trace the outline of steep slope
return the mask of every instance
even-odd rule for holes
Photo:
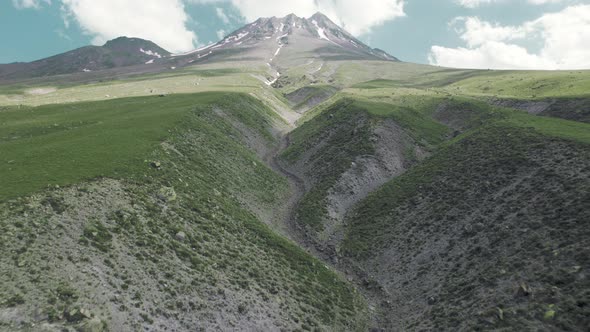
[[[103,46],[87,46],[68,52],[47,58],[28,63],[17,63],[0,65],[0,79],[19,79],[85,72],[95,71],[144,64],[150,64],[165,58],[171,54],[152,42],[137,38],[120,37],[116,39],[109,41]]]
[[[487,99],[445,95],[433,90],[419,90],[400,87],[400,82],[377,80],[357,85],[339,94],[346,99],[311,110],[304,123],[290,135],[292,145],[282,154],[286,165],[305,182],[305,193],[293,220],[308,240],[304,243],[347,274],[369,298],[376,309],[376,326],[389,330],[472,330],[513,328],[530,329],[580,330],[588,324],[587,291],[588,242],[586,201],[590,187],[590,129],[587,124],[531,115],[515,110],[490,106]]]
[[[334,272],[257,219],[256,211],[280,209],[288,193],[286,181],[266,167],[255,151],[271,150],[277,143],[275,134],[284,124],[275,114],[254,98],[242,94],[206,93],[207,94],[122,99],[105,102],[47,106],[26,110],[15,108],[1,111],[0,118],[11,119],[8,131],[16,135],[3,138],[0,148],[19,145],[20,154],[6,156],[7,172],[20,173],[24,167],[31,174],[39,173],[26,188],[2,185],[3,197],[17,197],[0,202],[1,251],[5,253],[0,260],[0,330],[37,329],[52,331],[79,329],[87,331],[162,330],[233,330],[366,330],[366,310],[362,297]],[[31,160],[21,158],[33,152],[41,139],[52,153]],[[72,171],[45,173],[44,169],[54,165]],[[250,149],[248,143],[256,143],[260,149]],[[105,147],[111,153],[101,155]]]
[[[372,194],[349,214],[347,235],[342,250],[352,264],[366,273],[368,283],[384,291],[388,305],[385,312],[391,319],[393,330],[466,330],[499,329],[584,330],[588,325],[588,248],[588,212],[585,206],[590,188],[590,156],[587,144],[548,137],[533,130],[502,125],[490,125],[462,137],[421,164]]]

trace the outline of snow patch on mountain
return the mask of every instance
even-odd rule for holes
[[[175,57],[184,56],[200,52],[208,49],[211,48],[217,44],[218,43],[213,43],[206,46],[190,51],[182,53],[172,54],[171,57]]]
[[[234,48],[242,52],[254,52],[255,56],[262,56],[265,62],[273,63],[279,55],[291,50],[295,50],[299,48],[322,49],[314,47],[319,44],[307,40],[315,39],[321,42],[325,41],[333,44],[352,54],[358,54],[359,58],[379,58],[383,60],[398,60],[393,57],[374,51],[321,14],[317,14],[309,18],[302,18],[292,15],[281,18],[274,17],[262,18],[235,31],[217,43],[189,52],[171,56],[190,55],[194,53],[193,57],[201,56],[210,51],[216,52]],[[286,39],[287,37],[294,46],[281,50],[287,44]],[[338,51],[332,47],[327,52],[337,53]],[[265,49],[264,53],[255,53],[257,49]]]
[[[324,65],[324,63],[321,63],[321,64],[318,69],[315,70],[311,73],[316,73],[322,70]]]
[[[325,31],[325,30],[319,26],[316,20],[312,20],[312,24],[316,27],[318,35],[319,35],[320,39],[324,39],[330,41],[332,41],[326,36]]]
[[[274,58],[278,56],[280,52],[284,45],[282,44],[281,43],[275,52],[273,56],[270,60],[271,62],[275,59]]]
[[[145,50],[142,48],[138,49],[143,53],[147,55],[152,56],[159,58],[163,58],[162,57],[159,53],[149,50]]]
[[[239,41],[248,35],[249,35],[249,32],[245,32],[241,33],[237,33],[239,34],[237,35],[230,36],[225,39],[223,43],[226,44],[231,42],[235,42]]]

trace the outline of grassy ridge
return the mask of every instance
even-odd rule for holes
[[[512,110],[503,110],[503,112],[506,117],[506,122],[511,125],[523,128],[531,127],[540,133],[546,135],[584,143],[590,144],[590,124],[574,121],[562,119],[537,116],[533,116],[525,113]]]
[[[2,175],[0,179],[0,200],[29,193],[50,185],[63,186],[99,176],[112,177],[136,177],[145,166],[145,157],[169,134],[169,130],[200,105],[216,105],[227,108],[240,121],[256,129],[269,140],[273,139],[265,128],[273,121],[279,121],[277,116],[254,98],[218,92],[187,95],[177,95],[165,97],[143,97],[94,102],[34,107],[10,107],[0,113],[0,171]]]
[[[309,176],[318,179],[314,186],[304,197],[299,208],[299,221],[317,230],[321,229],[321,220],[326,214],[326,198],[330,189],[358,156],[373,153],[369,139],[371,125],[382,119],[392,119],[398,124],[417,142],[431,151],[441,146],[449,147],[461,140],[462,136],[446,142],[451,133],[451,127],[455,130],[454,135],[470,130],[466,135],[476,134],[479,127],[492,125],[523,130],[532,130],[541,135],[584,143],[590,143],[590,124],[554,118],[534,116],[521,111],[492,106],[471,96],[449,96],[433,90],[410,89],[397,87],[398,83],[390,80],[376,80],[355,85],[339,94],[340,100],[332,104],[324,104],[317,107],[304,116],[304,123],[291,134],[292,145],[281,156],[288,161],[294,163],[304,157],[318,165]],[[429,176],[424,173],[420,177],[428,182]],[[310,151],[314,151],[312,156],[305,156]],[[413,188],[415,184],[408,184],[407,188]],[[397,188],[401,194],[405,191]],[[441,161],[441,167],[445,167]]]
[[[143,169],[145,157],[152,150],[167,136],[168,130],[197,105],[216,102],[223,98],[223,93],[209,93],[198,95],[186,95],[162,98],[158,97],[133,98],[117,100],[61,105],[50,105],[33,108],[27,107],[19,108],[13,107],[0,113],[0,149],[1,153],[0,172],[2,174],[0,199],[26,194],[49,185],[64,185],[99,176],[121,177],[132,176]]]
[[[446,86],[444,89],[452,93],[520,98],[525,99],[531,99],[551,97],[566,97],[587,96],[590,89],[590,71],[480,71],[477,75],[458,81]]]
[[[364,268],[374,281],[395,295],[391,300],[422,298],[416,304],[404,303],[398,311],[386,314],[399,323],[396,330],[503,329],[555,328],[560,330],[577,329],[588,324],[583,304],[588,297],[586,293],[578,295],[580,289],[587,289],[588,284],[567,267],[587,264],[586,232],[582,222],[588,218],[584,202],[587,196],[590,125],[586,123],[533,115],[513,109],[496,107],[477,99],[503,89],[522,99],[538,98],[526,95],[528,90],[540,91],[542,97],[581,96],[585,91],[565,88],[568,73],[532,73],[525,87],[510,86],[527,79],[521,73],[499,72],[488,74],[472,73],[446,87],[416,91],[398,86],[399,82],[378,80],[358,85],[344,92],[357,98],[377,100],[399,107],[415,107],[423,118],[414,117],[415,123],[434,118],[463,134],[438,145],[432,156],[369,195],[348,212],[346,236],[340,247],[342,252]],[[487,84],[496,76],[501,77],[495,90],[475,91],[483,86],[471,86],[468,92],[461,84]],[[523,301],[522,289],[531,284],[536,288],[535,296]],[[587,73],[579,73],[579,79],[587,79]],[[413,130],[415,134],[423,135],[428,131]],[[546,318],[560,311],[560,317]],[[558,287],[559,295],[549,291]]]
[[[383,187],[371,195],[360,205],[356,209],[358,223],[353,223],[346,246],[351,252],[364,253],[370,246],[379,245],[379,237],[386,225],[363,222],[367,220],[380,220],[379,215],[386,215],[389,208],[402,205],[404,201],[417,194],[419,188],[427,186],[442,174],[458,170],[457,158],[465,158],[464,162],[468,162],[469,157],[461,152],[465,140],[478,145],[469,149],[490,151],[484,154],[489,160],[490,165],[503,163],[499,161],[494,161],[493,158],[516,158],[526,151],[528,145],[527,140],[543,138],[550,141],[552,138],[569,140],[574,144],[590,144],[590,125],[578,122],[552,118],[538,117],[512,110],[500,109],[483,106],[487,111],[495,113],[493,118],[487,118],[491,121],[482,127],[477,127],[454,139],[444,144],[442,150],[436,152],[434,156]],[[458,177],[461,172],[460,169],[456,175]],[[371,230],[370,234],[365,232]]]

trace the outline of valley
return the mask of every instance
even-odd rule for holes
[[[582,330],[590,324],[590,235],[588,230],[590,191],[590,71],[500,71],[452,69],[407,63],[362,43],[319,13],[308,19],[292,16],[257,20],[212,45],[184,54],[172,54],[158,47],[158,57],[140,40],[116,39],[121,50],[140,49],[141,63],[118,61],[116,66],[88,71],[53,65],[55,75],[39,75],[39,61],[31,72],[0,71],[0,250],[0,331],[226,331],[230,330],[323,331]]]

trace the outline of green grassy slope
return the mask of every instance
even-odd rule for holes
[[[162,141],[172,127],[197,105],[209,103],[220,99],[220,94],[203,94],[199,95],[176,96],[172,98],[149,97],[63,105],[52,105],[37,107],[12,107],[0,113],[0,147],[2,151],[2,160],[0,167],[2,175],[0,200],[29,193],[49,185],[65,185],[100,176],[130,176],[145,168],[144,157]]]
[[[168,135],[170,130],[199,105],[214,104],[231,109],[238,109],[242,112],[234,112],[240,121],[258,130],[270,140],[269,132],[262,130],[273,118],[273,114],[260,103],[250,98],[244,103],[240,97],[224,93],[202,93],[202,94],[133,98],[62,105],[50,105],[38,107],[11,107],[0,112],[0,147],[2,154],[0,165],[1,179],[0,200],[29,193],[47,186],[64,185],[99,176],[116,177],[137,177],[145,166],[145,156],[152,150]],[[212,144],[216,141],[211,139],[206,144]],[[259,119],[261,113],[266,117]]]
[[[255,99],[246,95],[213,93],[209,94],[127,99],[104,103],[67,105],[61,112],[58,106],[28,109],[37,114],[6,112],[12,118],[10,132],[31,133],[29,137],[15,140],[24,152],[37,153],[42,138],[59,143],[60,153],[37,154],[39,158],[18,165],[30,172],[60,163],[64,156],[87,163],[93,167],[73,168],[67,162],[59,177],[35,177],[26,188],[2,186],[4,197],[20,196],[3,203],[0,209],[1,250],[10,254],[0,259],[3,274],[0,289],[0,329],[29,328],[34,324],[48,324],[52,327],[88,327],[94,324],[106,324],[109,330],[131,330],[147,328],[216,329],[365,330],[365,305],[360,295],[336,274],[289,241],[278,235],[247,209],[248,203],[267,209],[279,208],[288,193],[287,182],[267,168],[244,143],[245,137],[227,120],[227,115],[262,136],[270,148],[276,144],[272,131],[276,116]],[[98,128],[85,131],[80,128],[50,131],[44,125],[52,122],[64,127],[74,121],[94,122]],[[57,180],[60,185],[75,183],[66,187],[37,190]],[[127,135],[119,131],[120,125],[133,128]],[[109,150],[108,157],[87,152]],[[78,309],[90,310],[92,318],[86,318]],[[219,116],[215,109],[222,109],[226,117]],[[106,158],[106,163],[91,158]]]
[[[501,97],[515,97],[527,99],[531,99],[547,97],[568,97],[587,96],[590,88],[590,72],[585,71],[488,71],[481,71],[478,75],[455,82],[444,88],[455,93],[461,93],[477,95],[493,95]]]

